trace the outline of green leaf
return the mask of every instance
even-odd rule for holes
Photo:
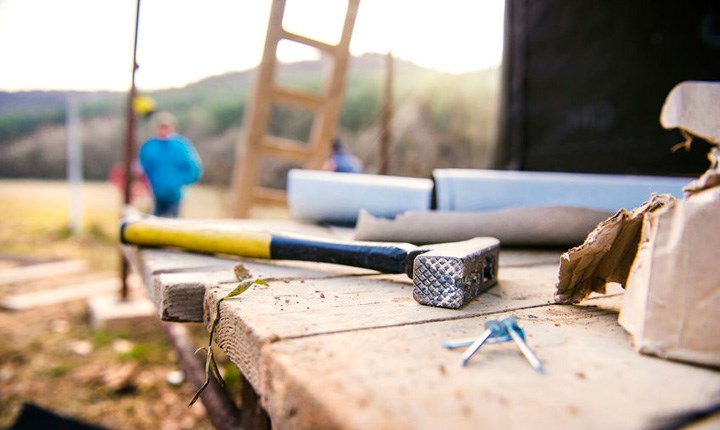
[[[252,281],[248,280],[249,281],[244,281],[239,284],[223,298],[230,298],[238,296],[243,293],[251,286],[255,284],[266,286],[270,286],[267,282],[259,278]]]
[[[265,286],[269,286],[268,282],[258,278],[253,281],[246,281],[242,282],[226,295],[217,301],[216,314],[211,326],[209,335],[208,346],[199,348],[196,353],[202,350],[206,352],[205,375],[206,377],[204,383],[194,395],[188,406],[192,406],[200,397],[202,393],[210,383],[210,375],[212,374],[221,386],[225,385],[215,360],[212,345],[214,333],[216,327],[220,319],[220,305],[223,300],[238,296],[247,290],[251,286],[255,284]]]
[[[252,281],[244,281],[239,284],[223,298],[230,298],[238,296],[246,291],[254,282]]]

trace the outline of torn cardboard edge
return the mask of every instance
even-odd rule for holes
[[[556,287],[555,301],[562,304],[577,303],[585,299],[593,292],[605,294],[607,283],[614,282],[625,285],[638,248],[642,224],[645,214],[675,204],[676,200],[672,195],[653,195],[650,200],[632,211],[621,209],[613,216],[598,224],[581,245],[573,248],[561,256],[558,280]]]
[[[684,189],[685,198],[678,200],[666,195],[653,195],[649,201],[630,212],[623,210],[598,225],[588,236],[583,244],[562,255],[555,300],[560,303],[577,303],[593,292],[604,293],[608,282],[618,282],[627,289],[618,322],[633,338],[633,345],[639,352],[664,358],[720,368],[720,336],[714,335],[720,331],[720,273],[717,269],[717,252],[720,248],[720,163],[720,149],[714,148],[708,155],[712,165],[703,175]],[[680,128],[686,135],[699,136],[715,144],[720,144],[720,124],[717,120],[720,109],[720,83],[687,82],[679,84],[669,95],[661,115],[662,126]]]
[[[694,81],[686,81],[678,84],[670,91],[662,108],[660,118],[661,125],[667,129],[677,128],[693,135],[720,145],[720,122],[718,118],[718,111],[717,104],[720,99],[720,82]]]
[[[720,332],[720,273],[717,269],[717,251],[720,247],[720,187],[716,186],[690,195],[687,199],[676,200],[670,196],[654,196],[645,204],[630,212],[623,210],[597,226],[582,245],[574,248],[562,255],[555,298],[558,303],[576,303],[586,298],[591,292],[604,293],[608,282],[616,282],[624,286],[626,291],[618,322],[632,336],[635,349],[642,353],[670,359],[720,368],[720,337],[712,334]]]

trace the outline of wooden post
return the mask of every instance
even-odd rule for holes
[[[136,59],[137,52],[138,30],[141,0],[137,0],[136,9],[136,15],[134,37],[134,45],[132,62],[131,83],[130,89],[128,93],[126,111],[126,133],[124,157],[123,162],[124,166],[123,191],[123,205],[128,206],[131,200],[132,178],[132,167],[135,157],[136,135],[136,119],[133,104],[136,94],[135,76],[138,67]],[[129,273],[129,265],[122,253],[120,253],[121,277],[121,298],[123,301],[127,300],[129,291],[127,280]]]
[[[378,174],[385,175],[389,174],[390,156],[390,144],[392,136],[391,129],[391,121],[393,106],[393,57],[391,51],[386,54],[386,71],[384,85],[383,102],[381,112],[381,124],[379,148]]]

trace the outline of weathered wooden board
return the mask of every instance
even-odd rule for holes
[[[377,273],[371,270],[321,263],[293,261],[272,261],[212,256],[158,248],[138,249],[134,247],[123,247],[124,253],[142,277],[149,297],[156,304],[160,318],[167,321],[186,322],[203,322],[203,301],[207,287],[223,283],[231,283],[236,281],[233,268],[240,263],[248,270],[251,278],[276,279],[308,279],[331,278],[343,276],[369,276]],[[540,263],[559,264],[559,253],[552,251],[531,252],[511,250],[500,252],[500,267],[526,266]],[[556,271],[556,267],[550,270]]]
[[[261,368],[260,358],[265,345],[279,340],[341,332],[466,318],[546,305],[552,301],[557,270],[557,265],[544,265],[531,268],[520,267],[501,269],[499,283],[461,309],[456,310],[419,305],[412,297],[412,281],[403,275],[384,275],[314,279],[295,279],[272,283],[267,287],[254,285],[239,297],[223,301],[221,307],[221,318],[215,333],[215,340],[258,391]],[[234,285],[225,285],[208,290],[205,311],[209,321],[214,317],[217,300],[225,295]]]
[[[411,299],[411,281],[401,276],[380,275],[350,278],[289,280],[266,287],[254,286],[238,298],[224,301],[215,339],[261,395],[276,428],[524,428],[530,425],[541,428],[643,428],[656,414],[700,406],[720,388],[720,373],[644,356],[633,351],[629,338],[616,321],[623,297],[616,286],[612,295],[589,299],[584,306],[560,306],[552,303],[558,265],[549,264],[502,268],[498,285],[459,311],[420,306]],[[514,344],[486,345],[464,370],[459,365],[461,350],[451,351],[440,347],[446,339],[479,336],[487,319],[500,317],[513,313],[519,317],[532,347],[547,367],[547,375],[536,374]],[[232,285],[226,285],[208,290],[205,310],[212,318],[216,302]],[[669,386],[664,395],[655,394]]]
[[[331,278],[343,276],[355,276],[372,275],[377,272],[364,269],[328,264],[289,261],[283,262],[264,260],[221,258],[172,250],[154,249],[137,250],[140,270],[149,296],[156,306],[161,319],[169,321],[184,322],[203,322],[203,304],[206,288],[223,283],[237,284],[234,268],[240,264],[247,270],[250,278],[275,279],[298,279]]]
[[[82,260],[63,260],[61,261],[54,261],[6,268],[0,271],[0,285],[26,282],[41,279],[49,279],[55,277],[79,273],[87,270],[87,263]]]
[[[547,428],[558,429],[644,429],[659,415],[707,405],[720,388],[720,372],[644,356],[632,350],[629,337],[617,323],[617,312],[600,307],[547,305],[539,308],[514,311],[526,333],[529,345],[545,365],[546,373],[541,375],[531,367],[513,342],[483,346],[464,369],[459,364],[462,350],[447,350],[440,345],[459,334],[479,335],[488,316],[344,332],[279,341],[266,345],[263,351],[260,393],[275,428],[409,429]],[[511,313],[492,316],[499,319]]]
[[[103,294],[115,292],[120,290],[120,279],[116,276],[111,278],[104,278],[78,283],[73,285],[57,287],[51,283],[46,289],[38,291],[7,296],[0,301],[0,308],[10,310],[25,310],[50,305],[58,304],[80,299],[84,299]]]
[[[562,306],[553,304],[560,250],[537,251],[501,250],[499,283],[458,311],[419,305],[412,298],[412,281],[404,275],[385,275],[363,269],[318,263],[223,258],[161,249],[137,249],[129,247],[125,250],[144,278],[150,296],[164,320],[212,322],[218,300],[238,284],[233,269],[240,262],[254,278],[269,279],[269,286],[254,285],[240,296],[222,302],[215,340],[260,395],[275,428],[411,429],[540,428],[644,428],[658,415],[701,406],[720,390],[720,372],[644,356],[633,351],[630,339],[616,321],[623,297],[617,285],[608,296],[596,296],[580,306]],[[545,365],[546,375],[538,374],[525,360],[513,342],[484,346],[465,368],[460,367],[461,350],[447,350],[441,346],[445,340],[479,336],[486,320],[516,314],[527,335],[528,343]]]
[[[233,279],[233,268],[238,261],[206,255],[156,248],[139,249],[135,247],[123,246],[122,249],[125,256],[142,279],[149,299],[155,304],[159,316],[163,319],[173,321],[202,321],[202,298],[196,299],[204,294],[206,280],[210,282],[221,280],[228,281]],[[199,317],[184,319],[187,312],[191,314],[199,306]],[[176,289],[178,294],[173,294]]]

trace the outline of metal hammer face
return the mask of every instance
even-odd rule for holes
[[[498,239],[487,237],[481,237],[466,241],[427,246],[419,251],[413,262],[412,275],[414,285],[413,296],[418,303],[426,305],[456,309],[461,307],[489,288],[497,283],[499,250],[500,245]]]

